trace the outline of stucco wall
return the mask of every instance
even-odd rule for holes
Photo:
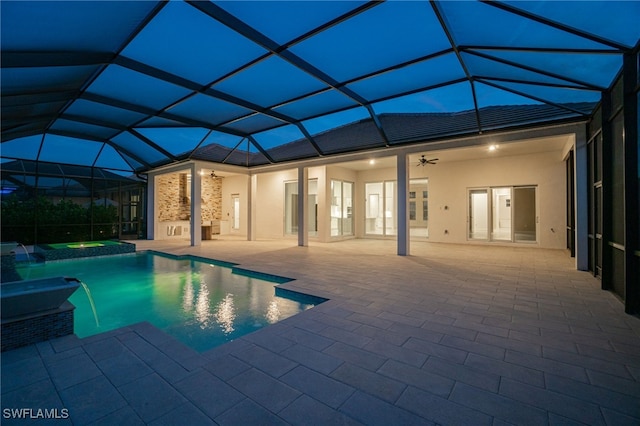
[[[297,168],[283,171],[259,174],[257,178],[257,198],[256,203],[257,215],[256,232],[257,238],[284,238],[284,186],[285,182],[297,181],[298,177]],[[319,241],[327,241],[329,230],[328,226],[327,189],[328,181],[326,167],[309,167],[308,172],[308,179],[317,179],[318,183],[317,191],[318,195],[318,236],[309,238]],[[295,236],[287,236],[287,238],[295,239]],[[338,175],[342,176],[338,170]]]
[[[467,218],[468,200],[467,189],[472,188],[533,185],[537,185],[538,246],[548,248],[562,248],[566,246],[564,229],[565,225],[565,173],[562,152],[553,152],[455,162],[448,162],[413,170],[410,178],[429,177],[429,240],[435,242],[467,243]]]
[[[220,220],[227,221],[227,225],[221,228],[228,228],[229,232],[239,235],[247,235],[248,227],[248,181],[250,177],[246,175],[235,175],[222,178],[221,209],[221,215]],[[233,216],[232,195],[238,194],[240,203],[240,225],[238,229],[233,229]],[[222,229],[223,233],[226,229]]]
[[[256,221],[256,232],[257,238],[283,238],[284,234],[284,182],[297,180],[297,169],[288,170],[261,174],[257,176],[257,193],[256,206],[257,210]]]

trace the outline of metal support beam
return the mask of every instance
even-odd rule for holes
[[[587,136],[585,127],[583,132],[575,134],[574,151],[574,162],[575,224],[575,260],[577,269],[585,271],[589,270],[589,241],[588,237],[589,229],[589,217],[588,213],[589,205],[588,195],[590,182],[588,181]]]
[[[409,182],[409,156],[405,153],[399,153],[397,156],[397,212],[398,216],[397,231],[397,255],[404,256],[410,255],[409,214],[408,204]]]
[[[624,183],[625,251],[624,255],[625,309],[626,313],[640,313],[640,282],[638,278],[640,270],[640,250],[639,199],[638,176],[640,176],[639,163],[640,133],[638,128],[640,117],[638,107],[638,101],[640,94],[638,86],[639,77],[638,68],[639,54],[635,53],[626,53],[623,58],[623,83],[624,145]]]
[[[447,22],[446,21],[442,12],[434,0],[430,0],[430,3],[435,14],[452,47],[470,85],[474,106],[478,129],[479,133],[482,133],[482,125],[473,77],[465,63],[455,40]]]

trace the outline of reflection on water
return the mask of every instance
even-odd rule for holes
[[[183,311],[191,318],[191,315],[200,328],[204,330],[210,328],[212,329],[219,325],[224,334],[229,334],[235,331],[234,322],[236,318],[236,313],[234,305],[234,295],[229,293],[215,305],[213,310],[211,305],[212,299],[207,283],[203,280],[194,289],[193,279],[187,279],[185,283],[181,302]],[[276,318],[280,315],[276,305]],[[199,277],[193,276],[194,280]]]
[[[183,297],[182,304],[183,309],[185,312],[189,312],[193,309],[194,294],[194,290],[192,282],[190,279],[187,279],[185,284]]]
[[[272,300],[269,304],[267,311],[265,316],[268,322],[271,324],[278,322],[281,314],[276,300]]]
[[[234,325],[234,321],[236,317],[233,298],[233,294],[229,293],[219,302],[216,308],[215,313],[215,318],[219,324],[222,330],[226,334],[230,334],[235,330]]]
[[[205,329],[209,326],[209,320],[211,316],[210,309],[210,305],[209,290],[207,286],[204,282],[200,282],[200,287],[197,298],[195,308],[195,318],[198,322],[200,324],[200,328]]]

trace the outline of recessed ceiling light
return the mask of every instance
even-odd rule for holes
[[[370,165],[374,165],[375,164],[375,160],[374,159],[370,159],[369,162]]]
[[[493,151],[497,150],[498,146],[498,145],[493,144],[489,146],[489,151]]]

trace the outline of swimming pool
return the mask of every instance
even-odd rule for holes
[[[143,321],[148,321],[198,351],[204,351],[313,307],[325,300],[291,292],[277,292],[274,285],[291,280],[283,277],[268,276],[234,268],[232,264],[187,256],[178,257],[152,252],[138,252],[132,254],[78,259],[19,266],[18,271],[24,279],[58,276],[73,276],[86,284],[94,302],[96,317],[93,312],[87,293],[80,288],[69,299],[76,307],[74,323],[76,335],[84,337]]]

